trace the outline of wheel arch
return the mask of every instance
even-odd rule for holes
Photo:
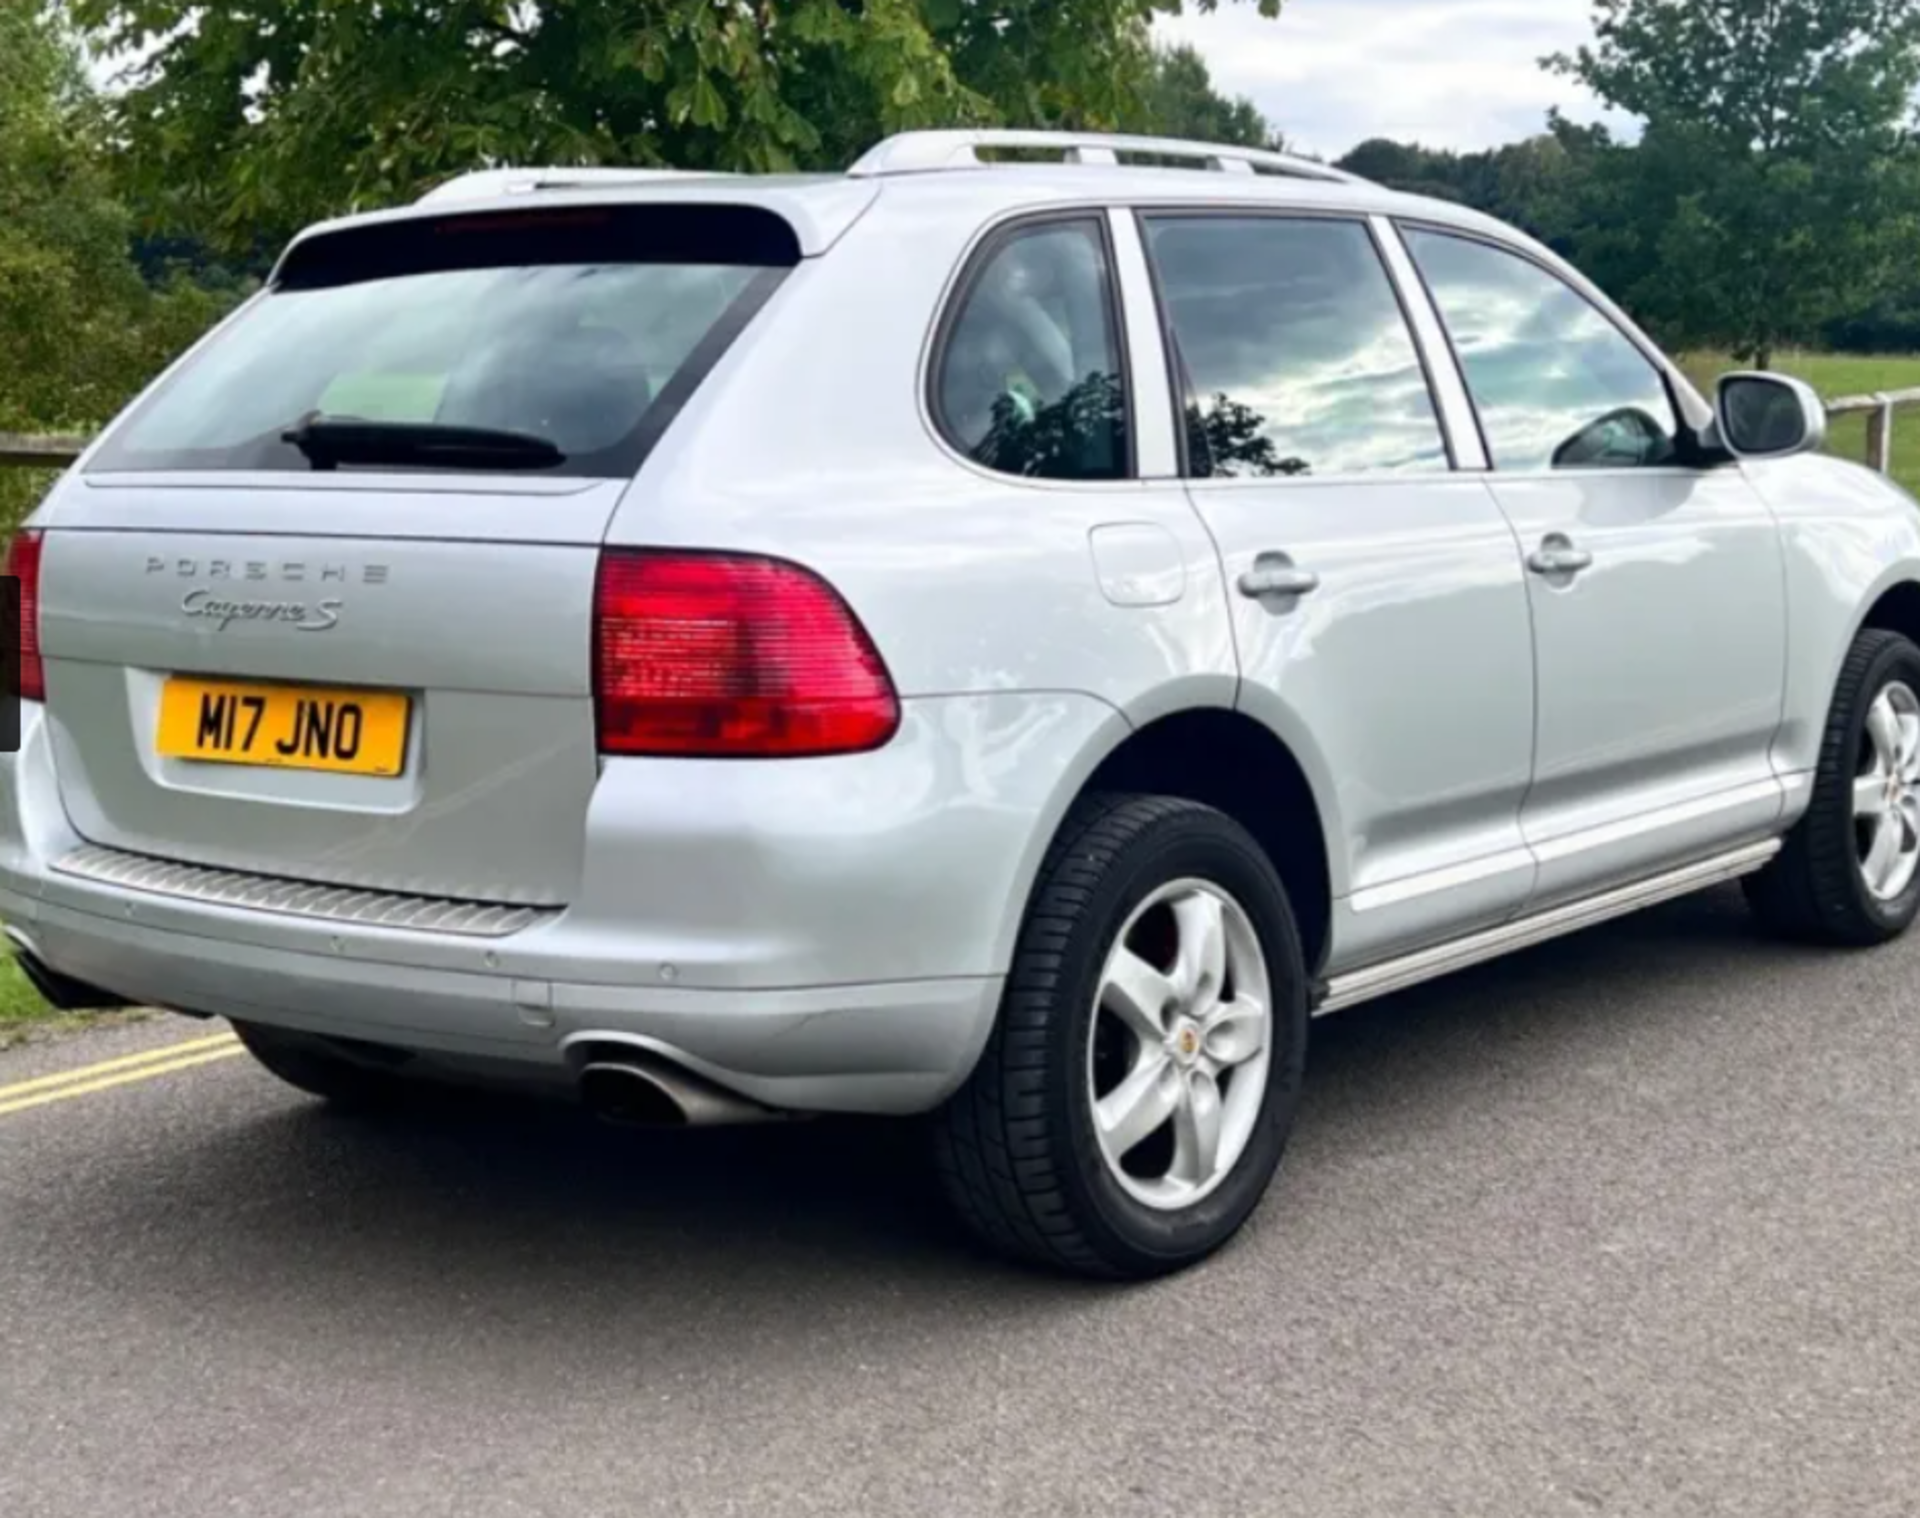
[[[1863,630],[1871,629],[1898,633],[1920,647],[1920,579],[1902,578],[1883,588],[1877,598],[1869,605],[1854,632],[1855,637]]]
[[[1310,974],[1318,975],[1330,947],[1334,902],[1343,885],[1329,792],[1315,751],[1287,741],[1269,724],[1230,705],[1198,705],[1167,711],[1135,724],[1117,712],[1057,790],[1012,894],[996,961],[1009,964],[1045,858],[1072,807],[1083,795],[1103,791],[1180,796],[1218,809],[1248,829],[1270,857],[1287,890]]]
[[[1886,568],[1860,603],[1860,610],[1846,627],[1844,638],[1826,651],[1816,731],[1823,732],[1831,714],[1840,676],[1849,652],[1863,632],[1884,631],[1900,634],[1920,647],[1920,560],[1904,559]]]

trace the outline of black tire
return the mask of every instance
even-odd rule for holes
[[[1082,800],[1071,813],[1045,860],[1023,925],[995,1030],[971,1079],[934,1117],[935,1157],[950,1200],[973,1231],[1004,1255],[1075,1274],[1108,1279],[1147,1279],[1184,1269],[1208,1257],[1239,1232],[1266,1193],[1282,1158],[1297,1109],[1307,1038],[1307,978],[1300,941],[1284,888],[1267,855],[1241,826],[1214,810],[1180,798],[1101,795]],[[1100,984],[1110,948],[1135,910],[1162,886],[1191,877],[1213,884],[1233,897],[1250,921],[1266,962],[1272,1005],[1267,1089],[1247,1145],[1223,1182],[1198,1202],[1178,1211],[1151,1208],[1128,1193],[1112,1174],[1095,1138],[1087,1064]]]
[[[394,1106],[406,1096],[412,1084],[391,1071],[361,1062],[332,1049],[327,1040],[316,1036],[244,1022],[233,1022],[233,1029],[243,1046],[264,1069],[298,1090],[344,1108],[374,1109]]]
[[[1853,789],[1865,753],[1867,719],[1872,705],[1889,685],[1898,681],[1920,694],[1920,648],[1898,634],[1870,629],[1858,635],[1844,663],[1830,710],[1808,811],[1787,838],[1782,852],[1762,871],[1745,880],[1746,898],[1763,924],[1783,937],[1830,946],[1860,948],[1882,945],[1905,934],[1920,912],[1920,876],[1897,897],[1883,901],[1867,886],[1857,852]]]

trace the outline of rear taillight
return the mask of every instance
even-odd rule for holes
[[[725,757],[802,757],[861,752],[886,744],[900,725],[899,703],[887,671],[869,637],[840,596],[817,576],[791,563],[755,557],[639,550],[606,550],[600,560],[596,596],[594,675],[600,750],[608,754]]]
[[[19,581],[20,597],[20,627],[19,686],[21,699],[40,701],[45,699],[44,673],[40,650],[38,613],[42,540],[37,531],[21,531],[14,536],[9,548],[5,573]]]

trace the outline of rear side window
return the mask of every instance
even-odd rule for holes
[[[1116,327],[1113,284],[1102,224],[1090,218],[1022,225],[989,244],[966,277],[938,352],[933,393],[935,418],[951,444],[986,467],[1007,474],[1050,479],[1091,481],[1121,478],[1130,473],[1128,400]]]
[[[1261,478],[1447,470],[1450,461],[1420,356],[1378,250],[1364,225],[1346,220],[1168,214],[1145,218],[1149,253],[1184,379],[1189,470],[1197,476]]]
[[[549,444],[561,457],[492,464],[547,475],[627,477],[697,383],[798,257],[790,238],[741,237],[735,220],[688,228],[682,208],[655,207],[555,215],[549,227],[538,214],[387,225],[294,249],[273,286],[142,404],[91,465],[91,471],[309,470],[316,461],[283,437],[308,421],[385,424],[431,438],[437,428],[513,433]],[[425,449],[404,455],[404,468],[465,467],[435,461]],[[631,222],[643,215],[658,223],[681,221],[670,237]]]

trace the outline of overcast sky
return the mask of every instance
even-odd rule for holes
[[[1218,90],[1251,98],[1294,147],[1335,158],[1366,138],[1381,136],[1461,150],[1494,146],[1540,131],[1553,104],[1575,120],[1613,119],[1579,85],[1539,68],[1542,55],[1577,46],[1591,37],[1589,0],[1288,0],[1281,20],[1264,20],[1249,0],[1225,0],[1212,16],[1191,14],[1161,22],[1164,36],[1193,43],[1206,58]]]

